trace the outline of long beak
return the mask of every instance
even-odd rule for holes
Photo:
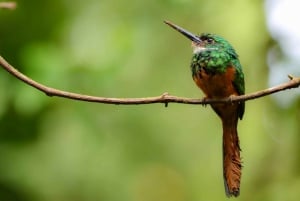
[[[169,21],[166,21],[165,19],[164,23],[165,23],[182,34],[194,42],[198,43],[202,41],[195,35],[180,27],[174,24]]]

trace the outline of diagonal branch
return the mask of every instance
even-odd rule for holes
[[[66,98],[76,100],[89,102],[93,102],[109,104],[134,105],[142,104],[165,103],[167,107],[168,103],[197,104],[203,104],[236,102],[245,101],[258,98],[272,94],[281,91],[288,89],[296,88],[300,86],[300,78],[293,77],[289,75],[289,81],[280,85],[263,90],[248,94],[244,95],[231,97],[222,99],[197,99],[181,97],[173,96],[166,93],[159,96],[154,97],[136,98],[113,98],[93,96],[75,93],[60,90],[46,86],[37,82],[23,74],[16,69],[7,62],[4,58],[0,56],[0,65],[7,71],[15,77],[25,83],[33,87],[49,96],[54,96]]]

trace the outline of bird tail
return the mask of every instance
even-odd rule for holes
[[[233,121],[227,120],[229,119],[225,119],[222,121],[223,127],[223,171],[225,190],[227,196],[229,197],[233,196],[237,197],[239,195],[240,191],[241,169],[242,165],[241,164],[240,151],[239,140],[237,130],[237,119]]]

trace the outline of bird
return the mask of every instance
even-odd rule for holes
[[[191,69],[192,77],[196,85],[202,90],[205,95],[205,99],[217,99],[230,98],[245,94],[245,87],[244,74],[236,51],[228,41],[219,35],[208,33],[203,33],[199,35],[195,35],[173,23],[169,21],[163,21],[168,25],[192,41],[193,54],[190,67]],[[239,119],[242,120],[245,109],[245,102],[243,101],[237,102],[215,103],[210,104],[215,113],[218,115],[222,122],[223,134],[223,172],[225,191],[226,197],[237,197],[240,193],[241,172],[242,166],[241,161],[239,139],[237,129]]]

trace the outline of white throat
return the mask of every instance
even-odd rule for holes
[[[207,48],[199,46],[194,46],[193,48],[193,52],[194,54],[198,54],[199,53],[207,50]]]
[[[209,50],[216,50],[219,48],[207,48],[199,46],[193,46],[193,53],[195,54],[199,54],[197,53],[203,52]]]

